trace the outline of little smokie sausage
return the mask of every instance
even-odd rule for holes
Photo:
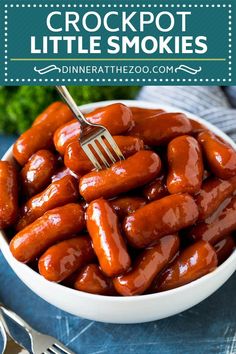
[[[144,198],[138,197],[134,197],[124,196],[126,197],[122,197],[114,199],[109,201],[109,203],[115,211],[119,218],[122,219],[128,215],[132,214],[134,212],[138,209],[146,205],[146,201]]]
[[[116,135],[121,134],[128,130],[133,125],[132,114],[131,110],[126,106],[119,103],[114,104],[99,108],[85,115],[89,122],[102,125],[107,128],[112,135]],[[76,120],[74,120],[63,126],[56,131],[54,135],[54,143],[57,151],[63,156],[67,145],[73,141],[77,141],[81,133],[81,124]]]
[[[205,131],[198,135],[198,140],[201,145],[208,164],[212,172],[218,177],[224,179],[228,179],[232,177],[236,176],[236,151],[228,144],[209,131]]]
[[[60,180],[66,176],[72,176],[78,180],[80,177],[80,176],[76,174],[68,168],[66,167],[62,167],[61,169],[57,170],[53,176],[51,178],[51,182],[55,182]]]
[[[47,280],[57,282],[61,282],[81,267],[90,262],[94,259],[95,255],[92,247],[91,240],[88,236],[79,236],[71,239],[60,242],[55,245],[51,246],[40,258],[38,264],[39,269],[39,273],[44,276]]]
[[[218,261],[218,265],[222,264],[232,253],[236,246],[235,240],[234,239],[232,235],[227,235],[229,236],[226,236],[220,241],[214,245],[215,250],[217,255]]]
[[[206,241],[214,245],[218,242],[225,236],[231,232],[236,230],[236,196],[231,201],[217,218],[210,223],[202,222],[191,228],[188,234],[190,238],[195,241],[201,239]]]
[[[199,222],[209,217],[219,207],[221,203],[233,193],[236,189],[236,176],[228,180],[223,180],[216,177],[212,177],[205,180],[200,191],[196,196],[195,199],[199,209]]]
[[[201,150],[197,140],[190,136],[185,135],[176,138],[171,141],[168,146],[168,160],[169,170],[167,180],[167,186],[169,193],[173,194],[180,193],[188,193],[193,194],[199,191],[201,187],[203,176],[204,169]]]
[[[89,293],[101,295],[111,295],[114,291],[114,289],[112,289],[112,285],[111,280],[104,275],[97,264],[90,264],[86,266],[79,272],[79,273],[75,279],[74,283],[74,287],[76,290],[83,291]]]
[[[66,148],[64,158],[64,162],[66,166],[76,173],[81,174],[85,174],[89,172],[94,169],[92,162],[90,161],[80,145],[79,141],[74,141],[69,144]],[[126,158],[134,154],[139,151],[144,149],[144,145],[142,140],[138,138],[129,136],[113,136],[114,139],[124,156]],[[110,146],[105,139],[105,143],[110,150],[111,150]]]
[[[60,101],[56,101],[48,106],[42,113],[37,116],[32,125],[33,126],[40,124],[48,120],[51,114],[56,112],[58,110],[63,107],[64,103]]]
[[[14,166],[10,162],[6,161],[0,161],[0,229],[2,229],[12,225],[15,221],[17,216],[18,208],[18,187],[17,172]]]
[[[191,134],[193,134],[194,135],[199,133],[206,129],[202,124],[194,120],[189,118],[189,120],[191,124]]]
[[[98,258],[102,270],[107,276],[112,277],[118,275],[127,271],[130,266],[131,262],[124,240],[119,229],[117,216],[108,202],[103,199],[98,199],[89,204],[86,213],[87,229],[92,239],[94,250]]]
[[[57,160],[56,156],[51,152],[47,150],[40,150],[32,156],[22,169],[20,173],[21,182],[23,187],[23,192],[27,194],[27,196],[32,196],[39,192],[49,184],[52,176],[55,171]]]
[[[199,241],[182,251],[182,252],[170,267],[166,269],[161,276],[161,280],[159,284],[158,291],[164,291],[179,287],[191,282],[213,271],[217,266],[217,256],[215,251],[213,247],[208,243],[204,241]]]
[[[143,140],[146,145],[153,146],[157,146],[162,145],[167,143],[177,136],[187,134],[191,132],[191,124],[187,116],[181,113],[161,113],[156,115],[140,121],[135,124],[134,128],[130,130],[129,134],[132,135],[137,136]]]
[[[130,107],[131,111],[133,115],[133,119],[136,124],[137,121],[137,123],[144,120],[149,117],[165,112],[161,109],[149,109],[137,107]]]
[[[77,181],[74,177],[70,176],[66,176],[58,181],[51,183],[44,191],[37,195],[31,198],[22,208],[22,214],[16,227],[17,231],[21,230],[39,217],[40,217],[47,211],[54,208],[76,201],[78,197],[78,185]]]
[[[138,152],[124,161],[121,161],[116,163],[106,170],[91,172],[81,178],[80,183],[80,193],[86,201],[91,201],[100,197],[111,198],[135,188],[142,186],[154,179],[159,173],[161,169],[161,161],[157,154],[153,152],[144,150]]]
[[[143,194],[144,196],[149,202],[160,199],[168,195],[169,193],[167,188],[165,179],[166,179],[165,175],[163,173],[161,176],[156,178],[156,179],[145,186],[143,190]]]
[[[146,250],[139,256],[137,261],[130,271],[114,279],[113,283],[118,293],[124,296],[128,296],[137,295],[143,294],[150,286],[154,279],[159,273],[171,260],[177,252],[179,248],[179,240],[178,236],[174,235],[169,235],[160,239],[156,245]]]
[[[171,234],[176,232],[195,223],[198,217],[198,209],[196,204],[191,196],[187,194],[177,194],[168,196],[153,202],[139,209],[134,213],[126,218],[123,225],[128,240],[133,247],[139,248],[143,248],[156,241],[165,235]]]
[[[73,115],[69,107],[65,104],[61,103],[58,109],[53,110],[43,119],[39,123],[34,125],[20,136],[14,145],[13,150],[13,155],[19,164],[23,166],[36,151],[43,149],[49,149],[53,147],[53,135],[56,130],[62,125],[66,123],[72,119]]]
[[[71,203],[64,206],[53,209],[49,211],[14,236],[10,243],[10,249],[14,257],[21,262],[26,263],[33,260],[48,248],[54,244],[69,238],[74,234],[80,232],[83,228],[85,223],[84,220],[84,213],[82,207],[78,204]]]

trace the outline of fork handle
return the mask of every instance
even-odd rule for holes
[[[6,322],[2,313],[0,311],[0,325],[2,334],[3,336],[5,331],[5,335],[10,336],[10,331]]]
[[[56,86],[56,88],[59,93],[63,99],[67,104],[77,119],[78,119],[82,126],[88,126],[89,124],[85,118],[83,114],[80,110],[66,87],[67,86]]]
[[[19,325],[22,327],[29,333],[32,329],[27,322],[26,322],[18,315],[17,314],[6,307],[1,303],[0,304],[0,308],[3,314],[6,315],[14,321]]]

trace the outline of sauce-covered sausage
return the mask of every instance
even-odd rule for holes
[[[218,265],[222,264],[232,253],[236,246],[235,240],[234,239],[232,235],[227,235],[220,241],[214,245],[215,250],[217,255],[218,261]]]
[[[23,187],[23,192],[27,194],[27,196],[32,196],[39,192],[49,184],[52,176],[55,171],[57,160],[55,155],[51,152],[47,150],[40,150],[32,156],[22,169],[20,173],[21,182]]]
[[[145,120],[145,119],[153,116],[165,112],[161,109],[151,109],[136,107],[132,107],[130,108],[133,115],[133,119],[135,123],[137,123],[141,121]]]
[[[213,247],[208,243],[204,241],[200,241],[185,249],[174,262],[170,267],[166,269],[166,270],[161,277],[161,280],[157,289],[159,291],[164,291],[179,287],[191,282],[213,271],[217,266],[217,256],[215,251]]]
[[[151,202],[162,198],[168,195],[169,193],[167,188],[165,179],[166,179],[165,175],[163,173],[162,175],[158,177],[153,181],[146,185],[143,190],[143,194],[146,199]]]
[[[106,170],[91,172],[81,178],[80,183],[80,193],[86,201],[91,201],[100,197],[111,198],[135,188],[142,186],[149,182],[157,176],[161,169],[161,161],[157,154],[152,151],[142,151],[138,152],[124,161],[117,162],[110,168]]]
[[[212,177],[205,180],[200,191],[196,196],[195,199],[199,209],[199,222],[207,218],[219,207],[221,203],[233,193],[236,189],[236,176],[228,180],[223,180],[216,177]]]
[[[161,238],[162,236],[175,233],[181,229],[194,224],[198,217],[198,209],[196,204],[191,196],[187,194],[179,194],[175,195],[171,195],[150,203],[142,208],[138,209],[135,213],[125,219],[123,226],[128,240],[132,246],[139,248],[145,247]]]
[[[10,162],[6,161],[0,161],[0,229],[5,228],[12,225],[15,221],[17,216],[18,208],[18,189],[17,172],[14,166]]]
[[[90,238],[87,236],[79,236],[68,240],[63,241],[52,246],[40,257],[38,264],[40,274],[44,276],[47,280],[57,282],[61,282],[81,267],[90,262],[94,259],[95,255],[92,246]]]
[[[23,206],[22,210],[22,214],[16,227],[17,231],[21,230],[28,225],[41,216],[47,211],[54,208],[76,201],[78,197],[78,185],[77,181],[74,177],[70,176],[66,176],[58,181],[51,183],[44,191],[37,195],[33,197]]]
[[[92,240],[94,249],[99,261],[102,270],[107,276],[112,277],[127,271],[130,266],[131,262],[124,240],[119,229],[117,216],[108,202],[103,199],[98,199],[89,204],[86,213],[87,228]]]
[[[48,120],[51,114],[56,112],[58,110],[62,108],[64,104],[60,101],[57,101],[51,104],[40,114],[36,118],[33,123],[32,126],[43,123]]]
[[[197,140],[190,136],[185,135],[176,138],[171,141],[168,146],[168,158],[169,170],[167,180],[167,186],[169,193],[173,194],[180,193],[188,193],[193,194],[199,191],[201,187],[203,176],[204,169],[201,150]]]
[[[235,230],[236,230],[236,197],[234,197],[230,203],[226,207],[218,217],[211,222],[207,223],[208,222],[202,222],[193,227],[189,232],[189,237],[195,241],[201,239],[206,241],[214,245],[218,242],[225,236]]]
[[[101,271],[98,265],[96,264],[90,264],[86,266],[85,266],[77,276],[75,279],[74,284],[74,289],[94,294],[105,295],[111,295],[114,291],[112,288],[112,284],[109,278],[106,277]]]
[[[169,235],[160,239],[156,245],[148,249],[144,250],[142,254],[139,256],[137,261],[130,271],[129,271],[123,275],[119,276],[112,281],[118,293],[125,296],[139,295],[145,292],[150,286],[154,279],[159,273],[171,260],[177,252],[179,248],[179,240],[178,236],[174,235]]]
[[[206,129],[202,124],[197,121],[194,120],[189,118],[189,120],[191,124],[191,134],[193,134],[194,135],[199,133]]]
[[[67,145],[64,157],[64,162],[66,166],[76,173],[83,175],[89,172],[94,169],[92,162],[90,161],[80,145],[79,141],[74,141]],[[139,151],[144,149],[144,145],[142,140],[136,137],[126,136],[113,136],[114,139],[124,156],[126,158],[134,154]],[[111,150],[109,145],[105,139],[106,146]]]
[[[198,140],[201,145],[209,166],[212,172],[218,177],[224,179],[228,179],[232,177],[236,176],[236,151],[228,144],[209,131],[205,131],[198,135]]]
[[[119,103],[114,104],[99,108],[85,115],[89,122],[102,125],[107,128],[112,135],[118,135],[123,133],[132,127],[133,123],[131,110],[126,106]],[[80,124],[77,120],[73,120],[57,130],[54,135],[54,143],[57,150],[63,156],[67,145],[73,141],[77,141],[80,136],[81,132],[81,128]]]
[[[55,173],[51,178],[51,182],[55,182],[60,180],[66,176],[72,176],[78,180],[80,177],[80,176],[76,174],[68,168],[67,167],[63,167],[61,168],[55,172]]]
[[[122,197],[114,199],[109,201],[109,203],[115,211],[119,218],[122,219],[127,216],[131,214],[137,210],[138,209],[146,205],[146,201],[144,198],[138,197],[124,196],[126,197]]]
[[[71,111],[66,104],[61,103],[57,109],[50,111],[50,114],[46,114],[44,118],[41,117],[38,123],[34,125],[24,133],[20,136],[14,145],[13,150],[13,155],[19,164],[23,166],[36,151],[43,149],[48,149],[52,148],[53,144],[53,135],[56,130],[62,125],[66,123],[72,119],[73,115]]]
[[[78,204],[71,203],[61,207],[53,209],[47,212],[41,217],[14,236],[10,243],[10,249],[14,257],[21,262],[26,263],[33,260],[48,248],[54,244],[63,240],[70,238],[72,234],[79,233],[83,228],[85,223],[84,220],[84,213],[82,207]]]
[[[187,134],[191,132],[191,124],[186,115],[181,113],[161,113],[156,115],[140,121],[135,123],[134,128],[130,130],[129,134],[132,135],[137,136],[143,140],[146,145],[153,146],[158,146],[167,143],[177,136]]]

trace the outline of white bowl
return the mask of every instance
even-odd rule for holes
[[[221,265],[213,272],[191,283],[181,287],[161,293],[147,295],[128,297],[111,297],[91,294],[74,290],[58,284],[47,281],[41,276],[26,265],[19,262],[12,257],[4,232],[0,232],[0,247],[6,260],[17,275],[32,291],[51,304],[67,312],[77,316],[97,321],[113,323],[141,323],[160,319],[177,314],[197,304],[208,297],[224,284],[236,269],[236,251]],[[160,106],[152,103],[141,101],[118,101],[130,106],[136,106],[146,108],[162,108],[167,111],[183,111],[179,109],[167,106]],[[206,121],[195,116],[187,112],[184,112],[191,118],[203,124],[232,145],[236,150],[236,144],[227,136],[221,131]],[[114,101],[107,101],[82,106],[81,109],[85,112],[91,111],[95,108],[116,102]],[[12,148],[10,148],[2,159],[7,160],[12,160]]]

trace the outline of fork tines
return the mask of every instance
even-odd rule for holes
[[[82,144],[82,147],[84,151],[87,155],[93,164],[95,168],[101,170],[104,165],[107,169],[108,168],[114,163],[117,161],[117,157],[120,160],[124,160],[124,157],[118,146],[112,137],[109,132],[104,132],[103,135],[99,136],[93,140],[90,141],[84,144]],[[110,145],[111,149],[110,151],[109,147]],[[112,153],[113,151],[114,155]],[[105,143],[107,142],[108,144]]]
[[[55,342],[53,345],[48,348],[49,349],[44,352],[46,354],[75,354],[72,352],[61,343]]]

